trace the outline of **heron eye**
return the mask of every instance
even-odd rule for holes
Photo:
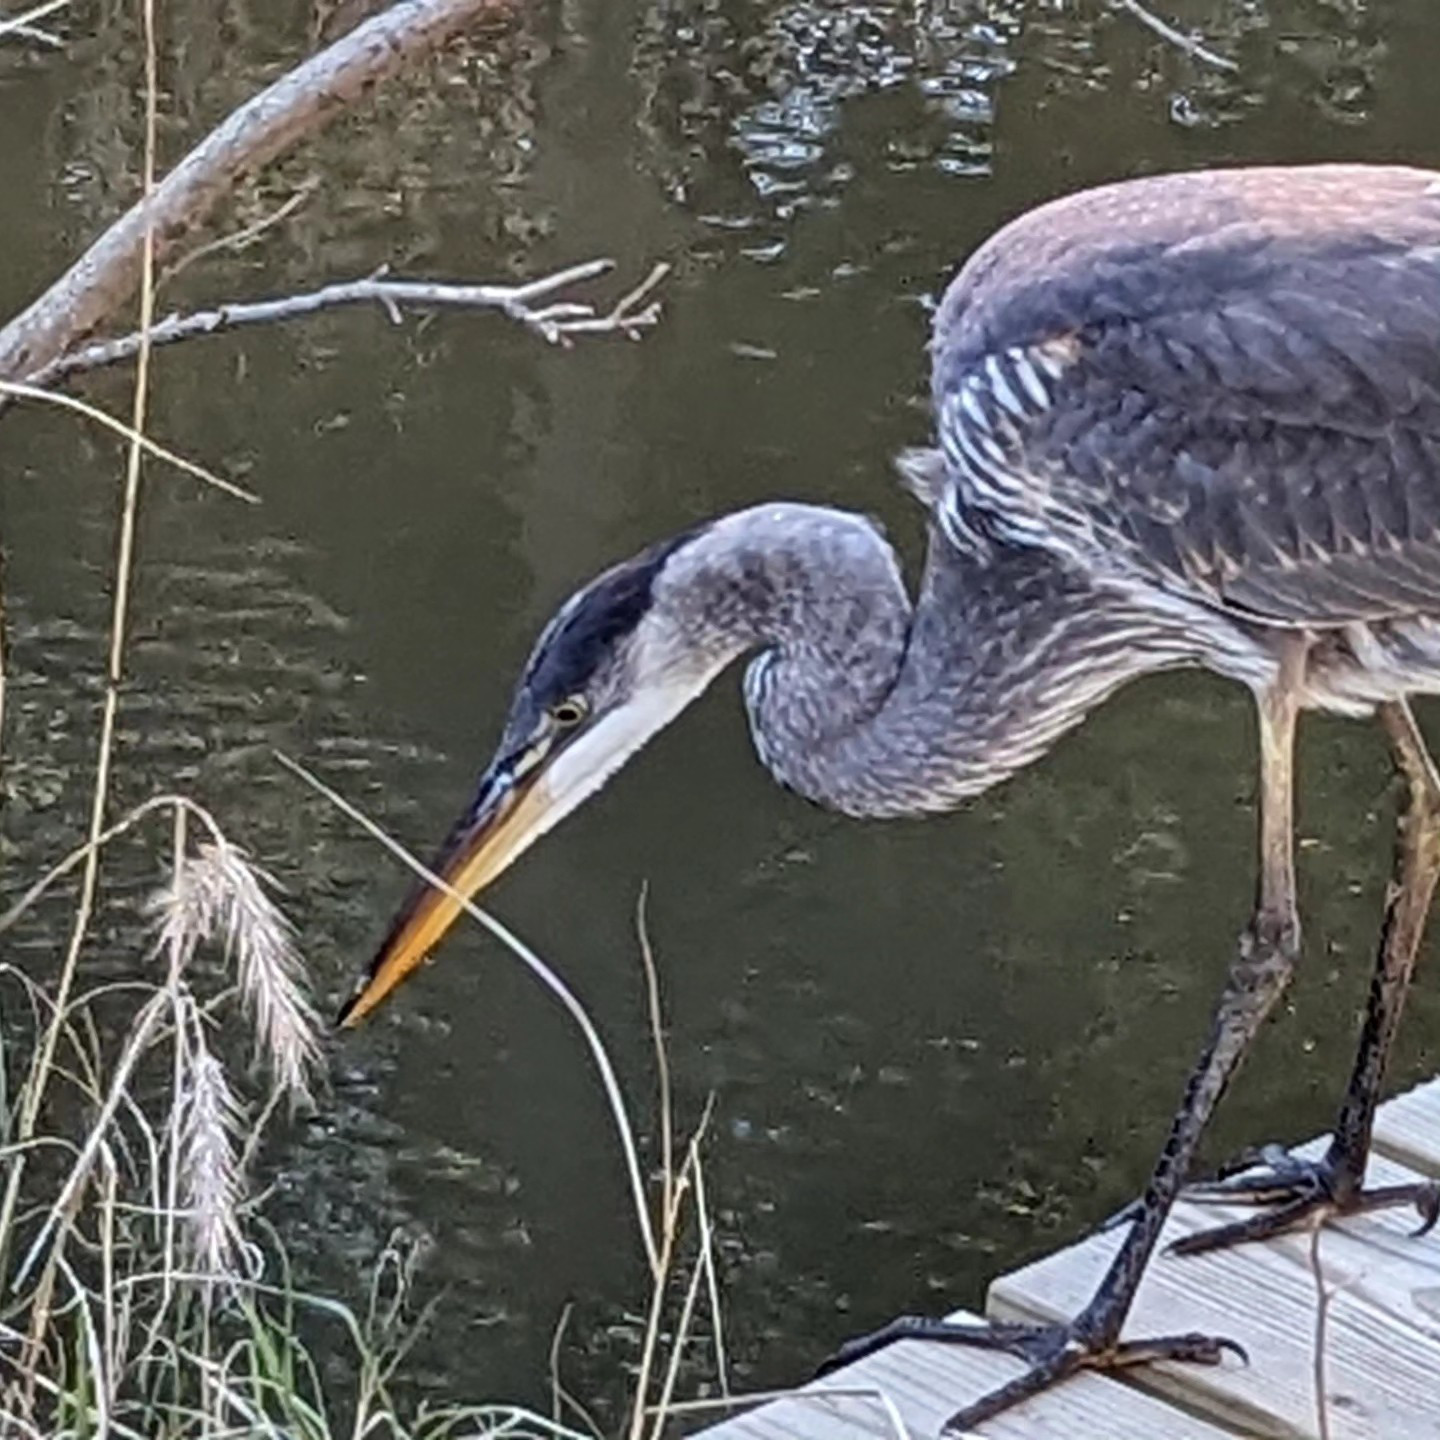
[[[572,728],[582,722],[588,713],[588,705],[583,697],[576,695],[559,702],[551,708],[550,715],[553,722],[562,729]]]

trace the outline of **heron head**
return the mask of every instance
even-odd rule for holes
[[[471,800],[430,867],[458,894],[470,899],[499,876],[532,843],[597,791],[635,752],[698,695],[731,656],[712,653],[678,612],[676,600],[657,598],[658,582],[667,564],[698,532],[689,532],[608,570],[569,599],[539,636],[514,694],[498,747]],[[463,911],[455,895],[422,881],[406,899],[370,966],[339,1014],[340,1025],[355,1025],[425,960]]]

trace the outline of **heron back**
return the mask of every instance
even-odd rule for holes
[[[1030,212],[987,241],[949,287],[934,325],[932,386],[948,481],[935,512],[955,543],[971,549],[989,542],[1039,544],[1099,573],[1128,574],[1262,624],[1328,626],[1440,615],[1440,174],[1393,167],[1327,166],[1195,173],[1128,182],[1076,195]]]

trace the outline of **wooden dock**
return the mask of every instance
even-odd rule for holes
[[[1224,1440],[1228,1437],[1278,1437],[1293,1440],[1440,1440],[1440,1231],[1415,1240],[1413,1210],[1350,1218],[1321,1232],[1319,1269],[1328,1293],[1323,1364],[1317,1368],[1317,1282],[1309,1231],[1218,1254],[1180,1260],[1157,1255],[1144,1281],[1127,1330],[1136,1335],[1194,1330],[1226,1335],[1246,1346],[1251,1363],[1206,1367],[1162,1365],[1134,1371],[1125,1379],[1084,1375],[986,1424],[979,1433],[995,1440]],[[1020,1370],[1019,1360],[964,1348],[903,1341],[834,1375],[703,1431],[706,1440],[932,1440],[950,1413]],[[986,1310],[995,1317],[1049,1320],[1071,1316],[1089,1296],[1120,1237],[1100,1234],[993,1281]],[[1440,1174],[1440,1085],[1439,1078],[1381,1107],[1369,1179],[1380,1184]],[[1243,1212],[1181,1203],[1170,1218],[1167,1239]],[[1324,1427],[1317,1404],[1317,1377],[1324,1374]]]

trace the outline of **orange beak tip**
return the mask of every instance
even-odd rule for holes
[[[335,1022],[338,1029],[354,1028],[416,970],[431,960],[436,949],[464,908],[463,896],[475,893],[506,865],[513,852],[506,841],[506,824],[513,811],[513,799],[506,795],[503,807],[482,821],[471,820],[450,843],[447,853],[436,865],[448,889],[435,885],[420,890],[407,902],[365,976],[339,1010]]]

